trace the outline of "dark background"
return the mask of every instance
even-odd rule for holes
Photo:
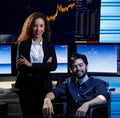
[[[45,13],[47,17],[55,14],[57,7],[57,5],[61,5],[63,8],[67,8],[70,4],[74,3],[76,4],[73,8],[69,8],[68,11],[62,12],[59,11],[57,16],[55,20],[54,21],[50,21],[52,32],[52,40],[56,43],[73,43],[76,41],[74,40],[81,41],[85,41],[94,40],[98,42],[99,42],[99,29],[100,9],[100,1],[98,0],[80,0],[82,1],[76,0],[2,0],[3,2],[4,3],[0,4],[0,16],[1,14],[0,19],[0,34],[7,34],[18,35],[21,31],[22,26],[27,16],[31,14],[33,12],[39,11]],[[91,20],[91,17],[94,17],[95,20],[92,24]]]

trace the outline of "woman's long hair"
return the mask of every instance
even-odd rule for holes
[[[22,30],[19,36],[18,37],[17,42],[25,40],[28,40],[32,38],[33,36],[33,25],[36,19],[38,18],[42,18],[44,20],[45,24],[45,32],[43,34],[43,39],[46,40],[50,41],[51,37],[51,30],[50,25],[46,18],[46,17],[43,13],[37,12],[32,13],[30,16],[28,16],[23,25]]]

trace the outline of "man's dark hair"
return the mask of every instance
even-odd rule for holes
[[[88,65],[88,61],[86,55],[77,53],[75,52],[74,52],[70,54],[69,61],[69,66],[71,67],[75,60],[78,59],[82,59],[85,64]]]

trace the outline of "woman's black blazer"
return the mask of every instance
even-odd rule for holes
[[[52,81],[50,75],[50,71],[52,71],[56,70],[57,66],[57,60],[55,51],[55,47],[53,43],[45,40],[43,40],[43,48],[44,54],[43,63],[32,63],[32,68],[30,68],[24,65],[18,65],[16,64],[17,73],[17,77],[15,85],[16,88],[23,90],[34,90],[41,91],[41,90],[45,92],[45,93],[51,90],[52,88]],[[30,61],[30,52],[32,41],[33,40],[26,40],[28,41],[24,41],[18,44],[17,51],[17,58],[15,59],[19,59],[21,54],[22,55],[29,61]],[[47,63],[47,61],[49,57],[52,57],[52,62]]]

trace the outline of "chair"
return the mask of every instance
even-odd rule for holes
[[[111,114],[111,92],[116,90],[114,89],[116,88],[108,88],[108,98],[107,102],[99,105],[94,105],[90,107],[86,116],[88,118],[93,118],[93,116],[96,112],[97,113],[99,114],[99,118],[110,118],[111,117],[110,112]],[[53,118],[65,118],[66,108],[66,104],[64,96],[63,98],[58,99],[53,102],[54,108],[54,112],[55,110],[56,115],[53,116]]]
[[[88,118],[92,118],[92,117],[95,112],[99,113],[99,117],[102,118],[110,118],[111,117],[110,112],[111,114],[111,92],[115,91],[115,88],[108,88],[108,99],[106,103],[98,105],[91,106],[88,112]]]

